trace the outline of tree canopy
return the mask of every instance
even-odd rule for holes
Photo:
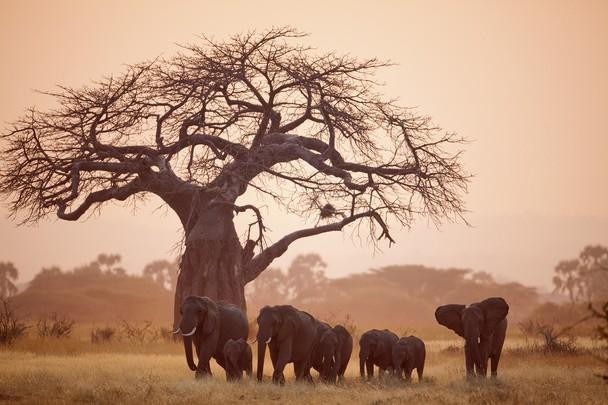
[[[560,261],[556,266],[554,270],[555,274],[553,278],[554,291],[567,294],[572,303],[579,302],[608,301],[608,248],[601,245],[588,245],[582,250],[577,258]]]
[[[0,192],[10,203],[10,211],[20,222],[35,222],[54,212],[62,220],[75,221],[112,200],[135,203],[150,194],[158,195],[179,217],[185,232],[185,251],[177,284],[176,303],[183,294],[207,295],[244,305],[243,286],[255,278],[297,239],[344,229],[348,224],[357,223],[356,233],[374,242],[383,238],[393,242],[388,225],[409,226],[418,215],[439,222],[462,217],[468,176],[461,165],[460,136],[441,130],[431,119],[382,96],[374,73],[390,64],[384,61],[320,52],[299,43],[304,35],[292,28],[276,28],[265,32],[236,35],[225,42],[203,38],[200,43],[183,46],[177,55],[127,66],[124,72],[79,88],[61,86],[48,93],[58,104],[48,112],[32,108],[3,133]],[[287,213],[324,221],[312,227],[287,232],[271,244],[264,243],[265,226],[259,209],[263,201],[272,201]],[[233,226],[233,213],[252,211],[257,218],[238,240]],[[260,193],[256,203],[236,204],[248,190]]]
[[[18,289],[15,283],[18,278],[18,271],[14,264],[10,262],[0,262],[0,299],[4,299],[8,297],[17,293]]]
[[[497,281],[488,273],[456,268],[440,269],[416,265],[401,265],[389,266],[337,278],[327,278],[324,273],[326,266],[318,254],[298,255],[284,272],[277,268],[268,269],[247,287],[248,307],[258,309],[268,304],[288,303],[311,312],[324,319],[341,322],[347,319],[364,328],[376,327],[407,328],[437,325],[433,315],[437,306],[448,303],[469,304],[493,296],[502,296],[508,301],[512,309],[509,314],[510,321],[516,322],[524,319],[538,306],[540,298],[535,288],[515,282],[502,283]]]

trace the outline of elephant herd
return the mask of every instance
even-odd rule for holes
[[[272,381],[281,385],[285,383],[284,369],[288,363],[293,363],[296,381],[312,381],[311,368],[317,371],[322,382],[342,382],[353,350],[353,338],[346,328],[341,325],[332,326],[290,305],[277,305],[262,307],[257,318],[258,330],[256,338],[258,344],[257,379],[263,380],[266,351],[267,347],[273,367]],[[213,357],[224,370],[229,381],[242,379],[243,372],[252,377],[252,350],[247,341],[249,329],[246,316],[240,308],[228,303],[214,301],[207,297],[188,296],[181,305],[181,321],[175,333],[181,333],[188,365],[198,378],[211,375],[209,360]],[[435,310],[435,317],[438,323],[452,330],[465,339],[465,360],[467,375],[483,377],[487,376],[487,363],[491,361],[491,376],[496,377],[499,360],[506,333],[509,306],[503,298],[494,297],[468,305],[442,305]],[[362,378],[373,378],[375,366],[381,379],[386,371],[396,377],[410,381],[412,372],[416,370],[419,382],[423,378],[426,350],[424,342],[416,336],[399,337],[389,330],[372,329],[362,334],[359,341],[359,354],[360,374]],[[195,349],[198,362],[194,363],[192,345]]]

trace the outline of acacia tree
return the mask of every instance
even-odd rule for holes
[[[0,262],[0,299],[4,300],[5,299],[17,293],[18,289],[15,284],[15,283],[18,278],[18,271],[16,267],[10,262]]]
[[[122,75],[109,77],[82,88],[61,87],[50,94],[59,104],[53,111],[30,110],[5,133],[0,182],[0,191],[10,202],[11,213],[23,222],[34,222],[54,212],[62,220],[75,221],[112,200],[134,202],[152,193],[162,199],[180,219],[184,232],[184,246],[175,298],[176,307],[187,294],[197,294],[230,301],[245,308],[244,287],[298,239],[340,230],[355,222],[359,233],[375,241],[384,238],[392,242],[388,223],[406,226],[419,214],[437,220],[459,217],[463,211],[462,197],[468,179],[460,164],[460,151],[445,147],[462,139],[433,125],[431,120],[382,97],[373,74],[388,64],[376,59],[362,60],[333,53],[319,53],[298,43],[303,35],[289,28],[276,28],[260,34],[237,35],[225,42],[203,39],[201,44],[187,45],[176,56],[128,66]],[[272,243],[266,243],[259,201],[267,197],[290,214],[324,219],[323,223],[290,232]],[[250,210],[256,219],[240,241],[233,219],[235,214]],[[248,190],[259,192],[255,203],[239,204]]]
[[[567,292],[572,305],[582,301],[590,303],[595,301],[608,299],[608,248],[601,245],[589,245],[584,248],[576,259],[560,261],[555,268],[555,275],[553,278],[554,292],[564,293]]]
[[[176,289],[179,260],[172,261],[162,260],[157,260],[150,263],[145,266],[142,273],[144,277],[149,278],[161,287],[173,292]]]

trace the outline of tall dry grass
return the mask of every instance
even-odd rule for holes
[[[428,352],[424,383],[415,382],[408,386],[398,382],[360,382],[358,375],[358,366],[355,354],[347,372],[347,380],[343,386],[330,386],[317,383],[312,385],[293,382],[292,366],[288,366],[287,383],[283,388],[269,383],[270,361],[266,369],[266,382],[260,383],[246,380],[241,383],[227,383],[222,370],[214,364],[214,378],[195,382],[193,374],[187,367],[179,343],[159,342],[139,346],[126,342],[113,342],[95,345],[79,339],[30,339],[0,350],[0,400],[17,401],[21,403],[197,403],[322,404],[344,403],[387,404],[412,402],[420,403],[462,404],[466,403],[559,404],[604,404],[608,396],[608,385],[595,376],[603,367],[586,349],[574,354],[549,354],[526,350],[521,342],[508,342],[501,364],[500,379],[469,382],[464,379],[464,361],[456,340],[427,342]],[[45,350],[34,350],[34,344],[45,346]]]

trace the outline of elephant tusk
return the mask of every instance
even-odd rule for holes
[[[182,336],[192,336],[196,331],[196,325],[193,330],[189,333],[182,333]]]
[[[269,338],[265,343],[265,344],[269,344],[271,342],[272,338],[273,337],[269,337]]]
[[[176,334],[180,333],[181,329],[179,328],[177,329],[171,333]]]
[[[254,340],[249,343],[252,344],[253,344],[257,342],[257,338],[254,339]]]

